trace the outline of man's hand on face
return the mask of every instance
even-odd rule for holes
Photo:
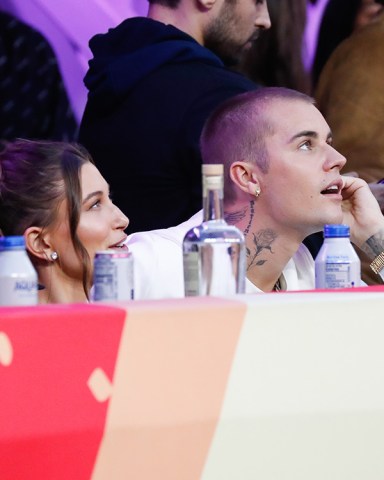
[[[384,183],[368,183],[369,187],[371,191],[375,197],[378,202],[381,209],[382,213],[384,213]]]
[[[384,179],[382,179],[382,180],[376,183],[370,183],[368,184],[380,207],[383,214],[384,214]],[[359,176],[357,172],[352,171],[345,174],[345,176],[358,178]]]
[[[344,185],[342,191],[343,200],[342,204],[343,218],[343,223],[348,224],[351,230],[351,239],[354,244],[361,247],[367,239],[381,231],[384,231],[384,218],[377,201],[366,182],[359,178],[347,176],[343,176]]]

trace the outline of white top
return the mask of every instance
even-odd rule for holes
[[[134,262],[134,277],[135,299],[146,299],[179,298],[184,297],[182,242],[187,231],[203,222],[201,210],[187,221],[175,227],[144,232],[135,233],[129,236],[127,242],[129,249],[133,254]],[[280,281],[283,290],[306,290],[315,288],[314,261],[308,249],[302,243],[297,252],[285,267]],[[246,284],[246,293],[258,293],[262,291],[247,279]]]

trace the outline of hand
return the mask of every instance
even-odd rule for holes
[[[363,179],[346,176],[343,175],[344,185],[341,193],[343,197],[342,207],[343,215],[343,223],[350,225],[351,239],[353,243],[360,247],[365,243],[367,239],[376,234],[380,231],[384,230],[384,218],[382,214],[378,203],[371,191],[367,183]]]
[[[367,184],[369,185],[371,191],[375,197],[378,202],[381,209],[382,213],[384,213],[384,184],[382,183],[371,183]]]

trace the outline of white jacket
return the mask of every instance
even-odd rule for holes
[[[175,227],[144,232],[135,233],[129,236],[127,242],[129,249],[133,254],[134,262],[134,277],[135,299],[146,299],[179,298],[184,297],[183,260],[182,253],[182,242],[185,235],[188,230],[202,223],[202,211],[200,211],[185,222]],[[298,250],[285,267],[280,281],[283,290],[306,290],[315,288],[314,261],[308,249],[302,243]],[[260,289],[247,279],[246,284],[246,293],[261,293]]]

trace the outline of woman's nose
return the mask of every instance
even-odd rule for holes
[[[114,216],[116,220],[116,226],[115,228],[123,230],[125,230],[129,224],[129,218],[115,205],[113,205],[114,209]]]

